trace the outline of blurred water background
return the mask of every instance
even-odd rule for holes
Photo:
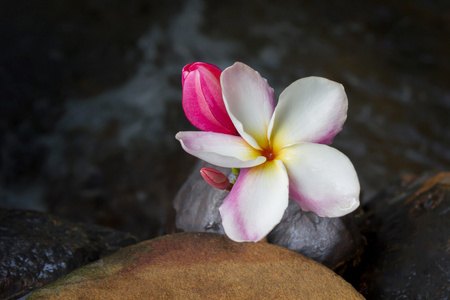
[[[84,0],[0,1],[0,207],[31,209],[50,212],[72,220],[110,226],[146,238],[164,234],[166,221],[171,213],[171,202],[196,160],[184,152],[174,137],[176,131],[193,129],[184,116],[181,106],[181,68],[192,61],[210,62],[224,69],[238,60],[248,64],[269,81],[277,97],[285,87],[298,78],[312,75],[325,77],[343,84],[349,97],[348,120],[333,144],[353,161],[360,178],[363,192],[362,201],[367,201],[383,186],[407,173],[450,169],[450,4],[446,1],[350,1],[208,1],[204,0],[170,1],[135,0],[131,1]]]

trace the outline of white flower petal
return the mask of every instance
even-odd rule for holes
[[[254,149],[249,145],[241,137],[237,136],[220,133],[196,131],[192,131],[190,132],[178,132],[175,137],[176,139],[180,141],[183,148],[186,152],[210,163],[218,166],[232,168],[243,168],[252,167],[263,163],[267,159],[263,156],[260,156],[260,152]]]
[[[257,149],[267,148],[268,144],[267,136],[268,128],[274,109],[275,105],[273,97],[273,89],[268,85],[267,80],[261,77],[259,73],[243,63],[237,62],[232,66],[224,70],[221,75],[221,82],[224,101],[229,115],[233,123],[241,136],[251,145]]]
[[[288,179],[285,167],[281,161],[277,160],[273,160],[252,168],[242,169],[235,184],[230,193],[225,199],[220,209],[220,213],[222,218],[222,222],[225,232],[229,238],[237,242],[248,241],[256,242],[262,239],[280,222],[285,210],[288,205]]]
[[[342,85],[324,78],[316,77],[307,77],[296,81],[289,86],[281,93],[279,101],[270,124],[269,135],[276,151],[283,146],[298,142],[311,142],[325,144],[330,144],[337,133],[340,132],[347,116],[347,111],[348,103],[346,94]]]
[[[304,143],[298,143],[285,148],[279,153],[278,159],[282,160],[288,172],[289,180],[290,197],[298,203],[302,209],[315,212],[318,215],[324,217],[339,217],[354,211],[359,205],[359,199],[360,187],[356,172],[350,160],[341,152],[333,148],[322,144]]]

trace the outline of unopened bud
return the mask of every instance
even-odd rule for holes
[[[199,62],[195,62],[184,66],[182,73],[182,88],[183,92],[182,99],[182,105],[187,118],[195,126],[201,130],[234,135],[239,134],[230,118],[225,106],[222,94],[222,90],[220,82],[220,78],[222,71],[215,65]]]
[[[219,171],[215,169],[211,168],[203,168],[199,171],[201,175],[207,183],[216,188],[223,190],[231,190],[232,185],[229,180],[228,177]]]

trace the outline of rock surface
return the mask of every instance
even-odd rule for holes
[[[287,248],[302,254],[319,262],[330,268],[334,269],[354,259],[358,259],[362,252],[366,244],[364,239],[357,224],[358,213],[363,214],[361,210],[351,214],[338,218],[325,218],[317,216],[315,213],[302,211],[298,205],[291,199],[282,220],[272,231],[268,236],[268,242]]]
[[[230,174],[228,178],[232,178],[231,169],[218,167],[199,160],[191,172],[189,177],[185,182],[174,199],[173,204],[176,211],[175,225],[177,229],[187,232],[209,232],[225,234],[219,212],[219,208],[228,192],[223,190],[219,190],[210,186],[201,176],[199,170],[204,167],[211,167],[216,169],[225,174]]]
[[[92,225],[85,225],[72,223],[51,215],[37,212],[4,209],[0,209],[0,299],[15,299],[57,279],[75,269],[116,251],[121,248],[137,242],[137,238],[125,233],[103,227]]]
[[[205,233],[181,233],[143,242],[120,250],[112,255],[75,271],[64,278],[33,293],[28,299],[124,299],[218,299],[256,299],[260,298],[275,299],[364,299],[353,287],[329,269],[299,254],[281,247],[265,243],[235,243],[222,235]]]
[[[450,171],[439,173],[427,173],[417,178],[409,177],[404,179],[401,185],[393,185],[369,202],[368,208],[371,215],[369,227],[373,234],[369,241],[367,257],[369,261],[367,269],[362,278],[360,290],[368,297],[374,299],[450,299],[450,241],[449,237],[450,219]]]
[[[310,212],[303,212],[298,205],[292,199],[281,221],[268,236],[268,242],[296,251],[321,263],[330,268],[334,268],[357,256],[361,251],[364,245],[364,240],[355,221],[355,214],[348,215],[341,218],[322,218]],[[175,198],[174,205],[176,212],[176,227],[186,232],[211,232],[224,234],[219,208],[228,192],[216,189],[208,185],[199,174],[199,170],[204,167],[213,167],[226,174],[230,173],[230,169],[216,167],[200,161],[195,167],[192,173]],[[234,177],[230,174],[230,178]]]

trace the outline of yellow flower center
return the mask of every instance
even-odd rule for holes
[[[267,161],[271,161],[277,157],[277,155],[278,154],[274,153],[273,149],[269,148],[270,149],[265,149],[261,150],[261,156],[265,156],[267,160]]]

